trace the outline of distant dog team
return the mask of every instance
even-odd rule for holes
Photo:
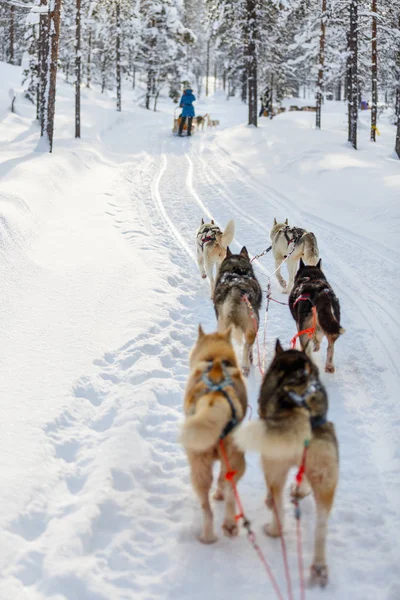
[[[312,351],[318,351],[324,335],[328,342],[325,371],[332,374],[335,370],[333,359],[335,342],[344,331],[340,322],[340,304],[322,271],[316,237],[313,233],[275,220],[270,233],[277,278],[283,292],[289,294],[289,308],[297,328],[301,351],[294,349],[284,351],[278,339],[274,359],[264,376],[259,397],[259,420],[240,426],[247,409],[247,394],[243,376],[248,376],[253,362],[253,347],[259,327],[262,290],[254,272],[249,254],[245,246],[237,255],[230,251],[235,231],[234,221],[230,221],[223,232],[213,221],[205,223],[203,219],[196,235],[197,260],[201,276],[208,277],[217,321],[217,333],[205,334],[200,325],[198,338],[190,357],[190,374],[184,401],[185,420],[180,439],[188,456],[193,486],[199,498],[203,513],[203,527],[199,538],[204,544],[216,541],[209,495],[212,485],[214,460],[222,461],[214,499],[225,501],[224,533],[230,537],[237,535],[238,525],[235,519],[235,498],[230,484],[226,479],[226,464],[221,458],[221,439],[237,483],[245,469],[244,451],[252,450],[260,453],[267,489],[267,505],[273,512],[272,522],[265,527],[265,532],[272,537],[281,535],[283,520],[283,491],[289,469],[305,461],[305,479],[295,492],[298,498],[312,492],[315,498],[317,514],[311,581],[324,587],[329,579],[325,552],[327,523],[332,506],[338,479],[338,445],[333,424],[327,420],[328,402],[326,391],[319,379],[318,369],[311,359]],[[242,347],[241,366],[237,361],[231,338]],[[287,264],[289,277],[287,284],[281,275],[281,265]]]

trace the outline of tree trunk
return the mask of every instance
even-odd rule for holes
[[[248,42],[247,45],[247,69],[248,91],[248,124],[253,125],[257,127],[257,119],[258,115],[257,106],[257,52],[256,48],[257,36],[257,0],[247,0],[247,23],[246,21]]]
[[[121,84],[121,30],[120,7],[120,1],[118,0],[116,2],[116,9],[115,13],[116,21],[116,72],[117,94],[117,111],[121,112],[122,108],[122,100],[121,93],[122,95]]]
[[[243,68],[242,73],[241,80],[242,78],[241,93],[241,99],[243,103],[247,103],[248,82],[247,67],[247,61],[245,57],[245,64]]]
[[[318,77],[317,83],[316,106],[316,128],[319,129],[321,128],[321,110],[323,94],[324,78],[325,56],[326,23],[326,0],[322,0],[321,15],[321,24],[320,26],[321,30],[320,37],[319,54]]]
[[[49,14],[50,18],[49,23],[49,60],[48,75],[46,85],[46,117],[46,131],[49,144],[49,151],[52,152],[53,142],[56,90],[56,82],[59,44],[61,5],[61,0],[49,0],[49,7],[50,11]]]
[[[152,86],[153,75],[153,71],[150,67],[147,72],[147,79],[146,96],[145,105],[146,109],[150,110],[150,102]]]
[[[349,129],[348,134],[348,138],[354,149],[357,149],[357,134],[358,104],[359,97],[358,88],[358,0],[350,0],[350,18],[349,41],[349,72],[348,77],[349,81],[348,102]]]
[[[206,86],[205,93],[206,97],[208,96],[209,92],[209,80],[210,60],[210,37],[207,42],[207,46],[206,63]]]
[[[400,160],[400,115],[398,115],[397,120],[397,130],[395,148],[396,152]]]
[[[9,35],[9,61],[7,61],[11,64],[14,64],[14,52],[15,30],[15,9],[14,5],[10,5],[10,12]]]
[[[226,90],[226,71],[224,68],[222,78],[223,91],[225,92]]]
[[[135,89],[136,85],[136,68],[133,64],[132,71],[132,89]]]
[[[75,138],[81,138],[80,125],[81,116],[80,111],[80,105],[81,99],[80,95],[81,89],[81,0],[76,0],[76,27],[75,50]]]
[[[341,101],[341,96],[342,84],[341,79],[339,79],[336,86],[335,100],[337,101]]]
[[[371,132],[370,137],[371,141],[376,142],[377,116],[378,93],[377,82],[378,75],[377,54],[377,20],[376,16],[377,8],[377,4],[376,0],[372,0],[372,5],[371,9],[372,13],[372,64],[371,69],[372,83],[371,81],[372,89],[371,123]]]
[[[88,45],[87,66],[87,67],[86,87],[90,89],[91,81],[91,67],[92,45],[92,27],[93,26],[89,25]]]
[[[216,93],[217,87],[217,64],[218,63],[214,62],[214,94]]]
[[[47,59],[49,51],[49,13],[40,13],[39,30],[39,71],[40,93],[40,110],[41,136],[44,136],[45,130],[44,126],[45,120],[45,95],[46,83],[47,63]],[[40,0],[40,6],[45,6],[47,1],[48,0]]]

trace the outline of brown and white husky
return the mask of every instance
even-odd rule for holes
[[[191,471],[192,484],[198,496],[203,513],[203,527],[199,538],[201,542],[208,544],[215,542],[217,538],[214,532],[213,517],[210,501],[210,492],[213,480],[213,465],[216,460],[220,460],[221,464],[216,493],[213,497],[217,500],[225,500],[225,517],[222,527],[226,536],[232,537],[238,534],[238,525],[235,519],[235,498],[230,484],[226,479],[226,466],[222,458],[219,441],[223,436],[225,450],[231,469],[236,472],[235,477],[236,482],[241,478],[245,470],[245,461],[243,452],[237,448],[232,438],[232,430],[244,417],[247,407],[247,396],[246,389],[230,338],[232,332],[205,334],[200,325],[198,339],[190,355],[190,374],[186,389],[184,403],[185,421],[183,425],[180,440],[186,451]]]

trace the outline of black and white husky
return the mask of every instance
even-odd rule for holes
[[[233,255],[228,246],[226,257],[220,266],[216,282],[213,300],[218,323],[218,331],[224,332],[232,325],[233,335],[237,342],[243,343],[242,368],[244,376],[249,375],[250,365],[253,361],[253,345],[257,335],[259,323],[259,314],[262,298],[261,286],[255,276],[246,247],[242,248],[240,254]]]
[[[274,223],[270,233],[270,237],[272,242],[272,252],[274,256],[276,269],[276,276],[285,294],[290,292],[293,286],[294,278],[301,257],[306,264],[313,265],[317,264],[319,257],[319,252],[316,238],[314,234],[298,227],[290,227],[287,218],[284,223],[279,223],[274,218]],[[286,261],[289,277],[287,285],[281,274],[281,263],[288,257]]]
[[[196,241],[197,261],[202,278],[208,277],[210,281],[211,291],[211,298],[213,298],[214,288],[214,264],[217,269],[224,259],[226,255],[227,248],[233,240],[235,231],[234,221],[230,219],[223,233],[213,220],[209,223],[205,223],[203,219],[196,235]]]

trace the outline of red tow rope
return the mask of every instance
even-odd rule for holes
[[[295,334],[290,343],[291,350],[292,349],[294,349],[296,345],[296,339],[302,335],[307,334],[308,338],[312,339],[315,333],[316,329],[317,315],[316,308],[314,305],[312,308],[313,322],[312,327],[302,330]]]

